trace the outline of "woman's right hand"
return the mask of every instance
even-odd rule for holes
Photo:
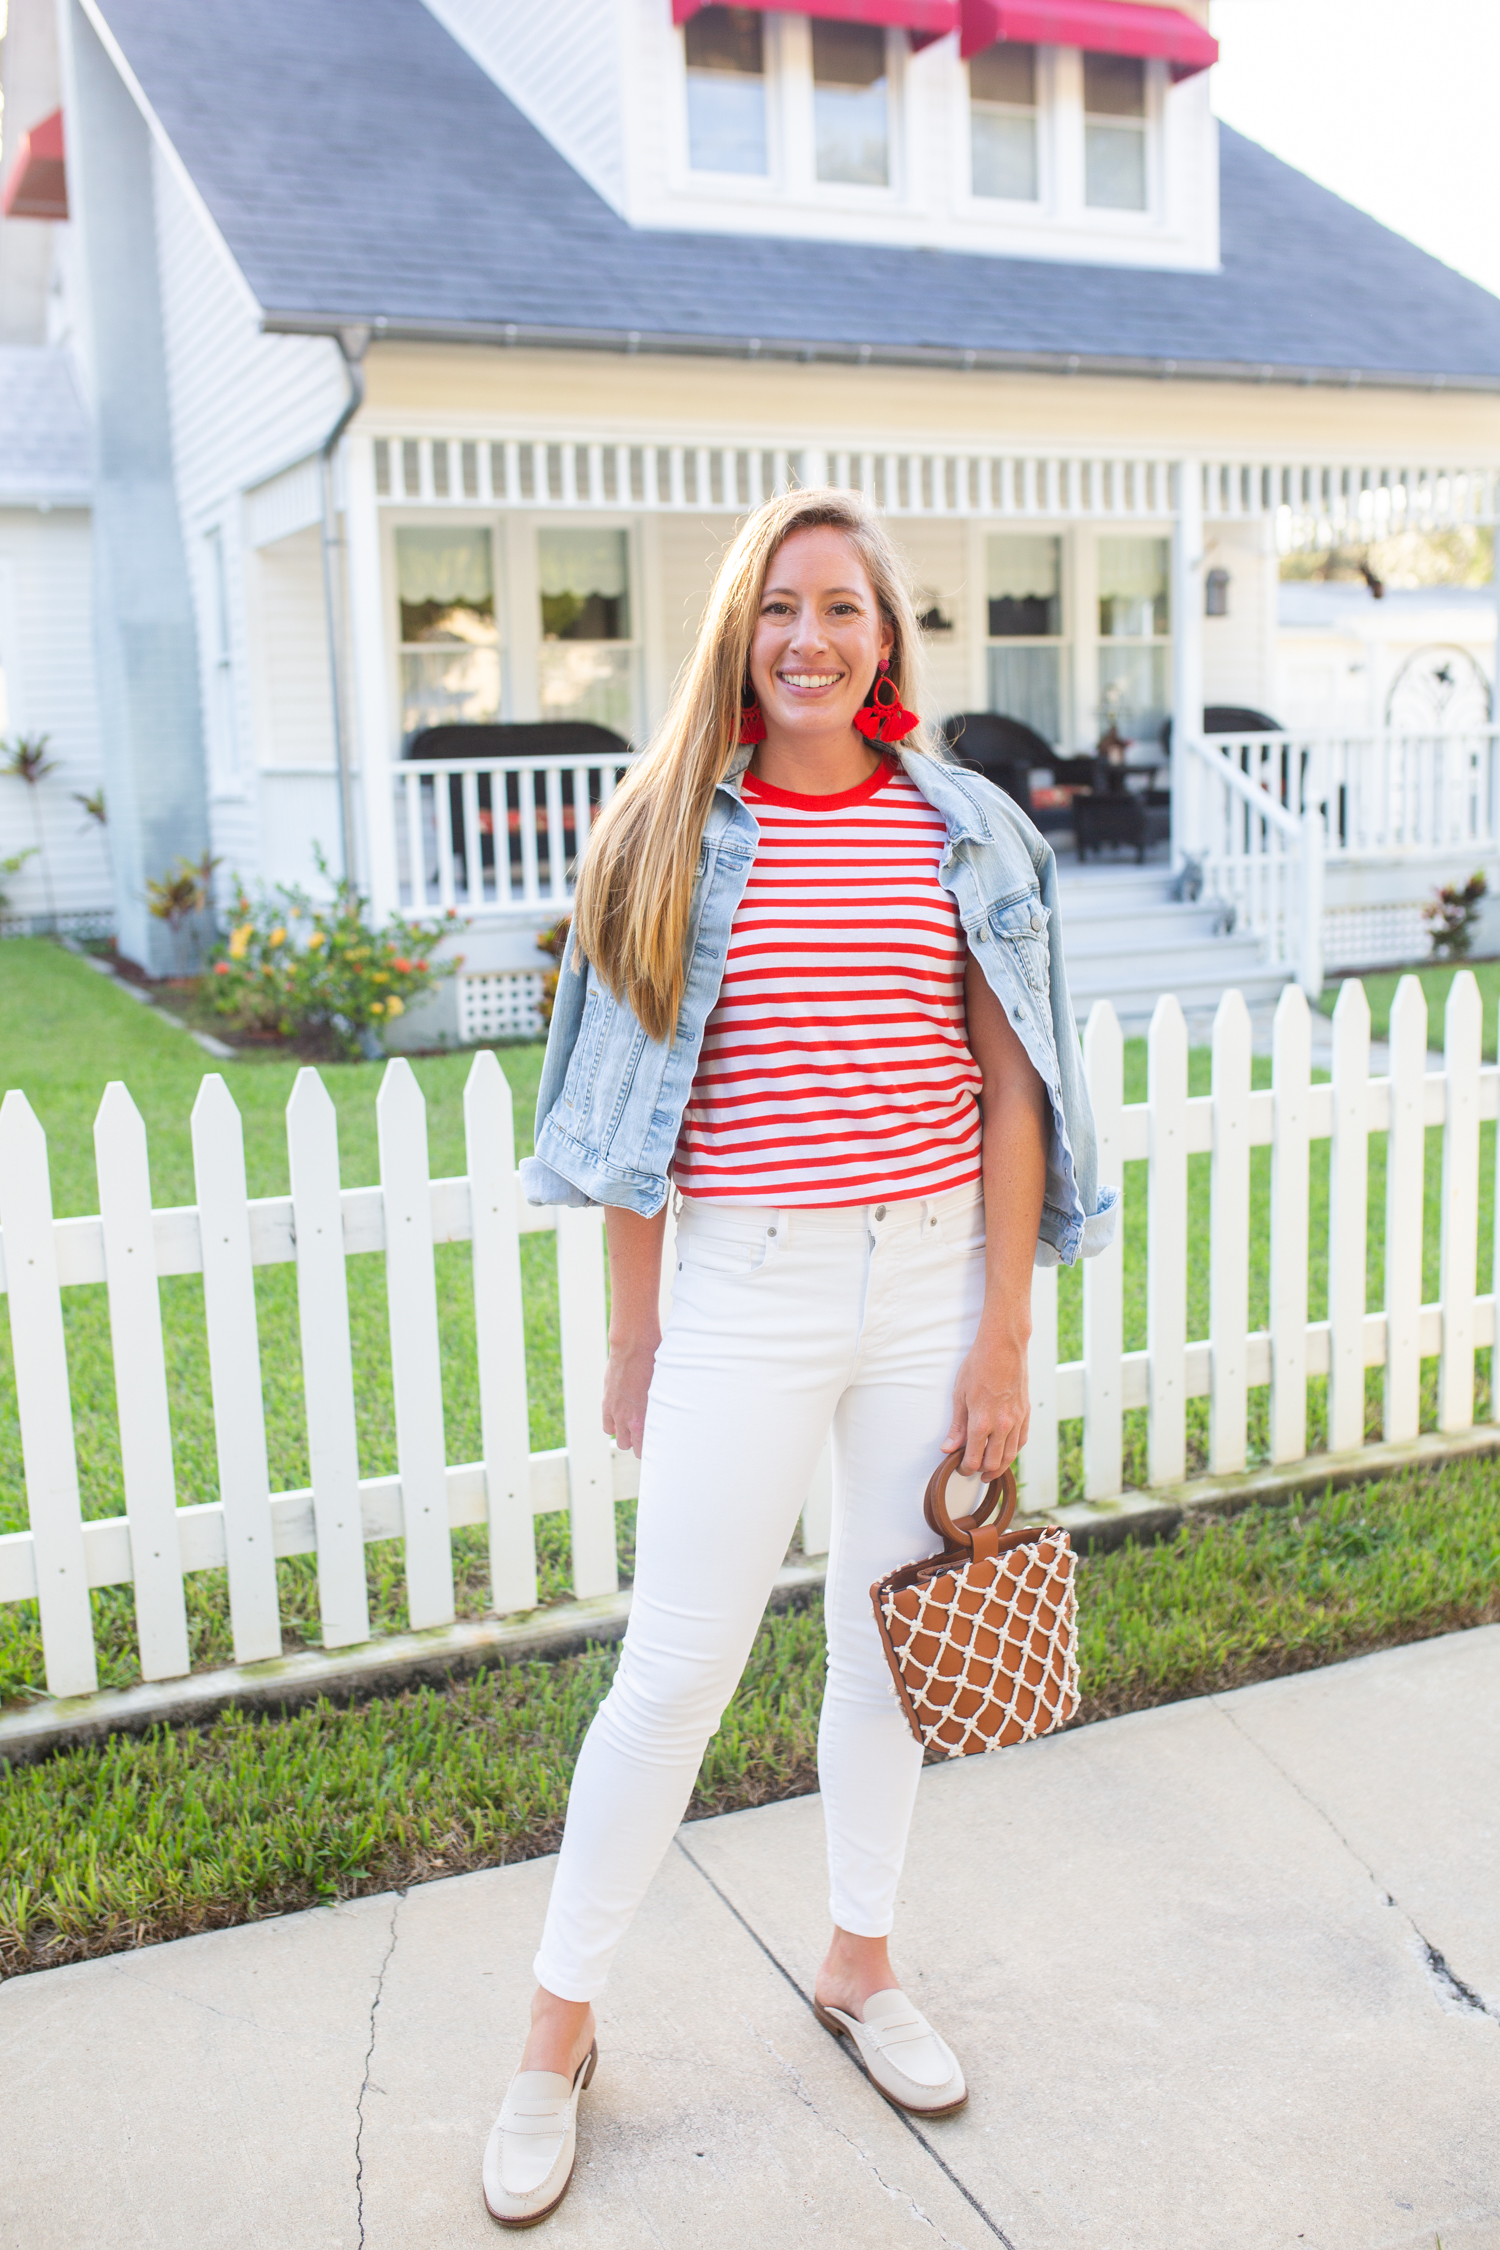
[[[611,1342],[606,1369],[603,1396],[603,1425],[605,1432],[613,1437],[619,1449],[641,1455],[648,1394],[661,1332],[657,1329],[622,1343]]]

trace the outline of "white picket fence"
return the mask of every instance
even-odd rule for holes
[[[0,1105],[0,1286],[8,1296],[31,1528],[0,1538],[0,1601],[38,1600],[49,1691],[67,1697],[96,1687],[89,1588],[133,1581],[143,1677],[171,1678],[189,1669],[183,1574],[226,1567],[236,1659],[246,1663],[281,1653],[275,1557],[315,1552],[324,1645],[344,1647],[369,1638],[364,1544],[403,1538],[412,1627],[440,1627],[454,1618],[451,1530],[486,1523],[494,1610],[508,1614],[536,1604],[535,1516],[567,1508],[578,1596],[616,1589],[615,1499],[634,1493],[637,1465],[600,1432],[599,1404],[606,1348],[601,1212],[530,1208],[515,1179],[510,1093],[493,1053],[477,1055],[465,1089],[466,1177],[430,1179],[424,1101],[408,1064],[390,1063],[377,1100],[380,1185],[341,1187],[333,1103],[315,1071],[300,1072],[287,1112],[291,1195],[248,1198],[240,1118],[222,1077],[206,1076],[191,1117],[197,1204],[152,1210],[144,1126],[124,1086],[109,1087],[95,1126],[100,1215],[53,1220],[44,1131],[19,1091]],[[1094,1007],[1083,1041],[1105,1182],[1120,1183],[1130,1162],[1147,1164],[1147,1346],[1126,1353],[1121,1241],[1084,1268],[1081,1358],[1057,1362],[1057,1270],[1038,1269],[1033,1288],[1032,1432],[1024,1464],[1028,1511],[1050,1510],[1058,1500],[1059,1423],[1082,1417],[1084,1496],[1107,1501],[1122,1491],[1126,1410],[1147,1408],[1150,1484],[1175,1486],[1187,1472],[1187,1400],[1209,1397],[1211,1470],[1229,1474],[1246,1466],[1250,1390],[1268,1384],[1271,1461],[1292,1464],[1307,1455],[1308,1378],[1328,1377],[1328,1445],[1346,1455],[1364,1445],[1365,1369],[1384,1367],[1384,1438],[1417,1436],[1421,1359],[1439,1357],[1439,1428],[1456,1433],[1474,1422],[1475,1350],[1495,1340],[1495,1295],[1477,1290],[1481,1120],[1500,1114],[1500,1069],[1481,1066],[1481,1002],[1472,974],[1459,974],[1449,994],[1442,1070],[1427,1072],[1427,1007],[1416,979],[1404,981],[1392,1013],[1390,1075],[1370,1076],[1369,1014],[1361,986],[1346,985],[1334,1015],[1332,1083],[1312,1083],[1308,1003],[1288,986],[1275,1014],[1273,1087],[1252,1092],[1250,1019],[1238,993],[1226,995],[1215,1021],[1210,1095],[1189,1097],[1187,1027],[1174,998],[1159,1002],[1150,1030],[1148,1100],[1124,1104],[1122,1033],[1108,1004]],[[87,1522],[81,1516],[61,1290],[102,1281],[108,1287],[126,1514]],[[201,1272],[221,1494],[212,1504],[177,1506],[158,1277]],[[295,1262],[311,1483],[304,1491],[269,1490],[253,1268]],[[367,1251],[385,1257],[398,1472],[360,1477],[345,1260]],[[470,1241],[483,1459],[456,1465],[446,1460],[434,1248]],[[565,1446],[530,1453],[519,1236],[545,1230],[556,1234]],[[1209,1335],[1187,1337],[1189,1156],[1211,1156]],[[1308,1320],[1310,1148],[1331,1143],[1328,1317]],[[1250,1332],[1251,1149],[1271,1147],[1269,1327]],[[1425,1131],[1443,1128],[1441,1297],[1421,1304]],[[1387,1135],[1384,1310],[1365,1306],[1369,1134]],[[826,1454],[804,1517],[804,1546],[826,1548],[829,1498]]]

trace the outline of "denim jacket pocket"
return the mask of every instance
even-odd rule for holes
[[[989,927],[994,938],[1006,946],[1031,991],[1040,998],[1047,998],[1050,991],[1049,915],[1036,890],[1020,899],[991,909]]]

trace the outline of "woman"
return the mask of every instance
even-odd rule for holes
[[[598,823],[584,864],[539,1094],[536,1155],[522,1171],[532,1201],[605,1204],[613,1292],[603,1424],[642,1460],[632,1615],[615,1681],[580,1750],[536,1974],[530,2038],[483,2159],[487,2207],[503,2224],[529,2225],[560,2203],[573,2170],[577,2101],[597,2062],[591,2001],[684,1811],[705,1745],[737,1683],[830,1428],[835,1502],[827,1581],[828,1677],[818,1744],[835,1928],[815,1990],[820,2022],[852,2043],[882,2094],[921,2116],[947,2115],[967,2100],[961,2065],[901,1991],[887,1945],[922,1755],[896,1702],[868,1600],[872,1580],[929,1548],[920,1499],[938,1454],[962,1447],[964,1474],[998,1476],[1026,1441],[1031,1266],[1104,1246],[1115,1198],[1097,1193],[1092,1130],[1055,935],[1053,857],[1018,809],[985,781],[949,764],[915,711],[920,639],[896,554],[871,510],[845,492],[809,490],[771,501],[748,522],[725,557],[667,720]],[[681,1196],[668,1332],[656,1318],[669,1178]]]

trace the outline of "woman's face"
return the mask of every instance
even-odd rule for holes
[[[863,562],[846,533],[828,525],[793,532],[776,552],[767,571],[750,656],[750,676],[768,726],[795,734],[822,736],[849,728],[893,642],[893,630],[882,614]]]

